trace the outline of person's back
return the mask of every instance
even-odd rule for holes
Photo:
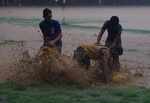
[[[121,37],[122,27],[117,20],[114,24],[114,22],[111,22],[114,20],[109,20],[105,22],[102,28],[102,32],[103,31],[107,30],[108,34],[106,41],[105,40],[105,45],[109,47],[115,42],[118,42],[114,44],[116,45],[114,46],[121,46]]]

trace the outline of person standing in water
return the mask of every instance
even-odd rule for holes
[[[119,22],[119,17],[115,16],[113,16],[109,19],[111,20],[106,21],[103,25],[101,31],[99,33],[99,35],[98,35],[96,44],[100,44],[100,43],[102,36],[107,29],[108,34],[107,38],[105,42],[105,47],[106,45],[109,49],[110,48],[111,53],[113,58],[113,68],[111,68],[115,71],[119,71],[120,69],[120,65],[119,56],[123,54],[122,43],[121,39],[122,27],[120,23]]]
[[[43,35],[44,42],[43,46],[52,47],[56,48],[58,51],[59,52],[61,53],[62,49],[62,32],[60,24],[57,20],[53,20],[52,17],[52,11],[50,9],[46,8],[43,10],[43,16],[44,20],[40,22],[39,26],[41,31]]]

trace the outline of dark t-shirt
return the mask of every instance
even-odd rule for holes
[[[117,39],[116,47],[117,45],[121,46],[121,38],[122,26],[119,24],[113,24],[109,21],[106,21],[103,26],[102,29],[102,30],[106,31],[104,30],[107,30],[108,34],[106,41],[106,45],[107,44],[111,45],[114,41],[116,38],[116,37],[120,37]]]
[[[39,25],[42,32],[46,32],[47,34],[46,39],[47,37],[48,41],[50,41],[56,39],[58,36],[62,31],[61,32],[61,27],[58,21],[54,20],[43,20]],[[61,45],[62,44],[62,40],[61,39],[57,41],[59,42],[56,42],[56,45]],[[45,40],[44,42],[46,42]]]

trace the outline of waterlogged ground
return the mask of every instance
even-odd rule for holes
[[[120,17],[120,21],[124,29],[122,36],[124,51],[124,55],[120,57],[122,62],[123,66],[125,65],[129,67],[131,71],[135,71],[135,68],[139,68],[142,72],[145,78],[141,80],[140,79],[139,84],[150,85],[149,81],[150,79],[150,46],[149,48],[150,42],[150,19],[149,21],[150,14],[148,13],[150,9],[149,7],[103,7],[101,8],[93,7],[91,8],[64,8],[66,9],[58,8],[52,8],[54,13],[53,17],[57,19],[61,22],[63,29],[63,54],[70,55],[72,56],[73,50],[79,45],[83,43],[89,43],[87,44],[95,43],[97,36],[96,34],[98,33],[100,28],[105,20],[109,19],[112,15],[116,15]],[[20,51],[20,45],[23,46],[23,50],[29,50],[30,55],[33,56],[35,55],[42,44],[42,35],[39,29],[38,25],[42,18],[42,8],[34,7],[28,8],[0,8],[0,67],[1,71],[6,70],[10,68],[8,64],[13,61],[13,57],[15,53]],[[4,72],[0,72],[0,75],[5,76],[3,75],[8,74],[9,70]],[[106,33],[102,42],[104,43],[106,37]],[[17,48],[19,44],[19,49]]]

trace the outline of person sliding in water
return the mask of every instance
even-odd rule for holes
[[[43,46],[52,47],[56,48],[60,54],[62,50],[62,32],[60,24],[58,21],[52,19],[52,11],[50,9],[46,8],[43,10],[43,16],[44,20],[40,22],[39,26],[43,35],[44,42]]]
[[[113,68],[111,68],[115,71],[119,71],[120,69],[120,65],[119,56],[123,54],[122,43],[121,39],[122,27],[119,22],[119,17],[115,16],[113,16],[109,19],[111,20],[106,21],[103,25],[101,31],[99,33],[99,35],[98,35],[96,44],[100,44],[100,43],[102,36],[106,29],[108,33],[108,34],[107,38],[105,42],[105,47],[106,45],[109,49],[110,48],[111,53],[113,58]]]

